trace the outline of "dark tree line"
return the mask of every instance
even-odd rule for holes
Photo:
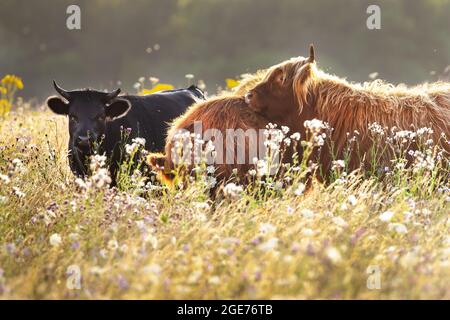
[[[381,78],[394,82],[414,83],[435,80],[450,62],[450,0],[399,0],[393,1],[333,0],[158,0],[37,0],[2,0],[0,6],[0,74],[13,73],[23,77],[26,86],[25,95],[44,97],[51,92],[50,80],[56,78],[66,87],[89,86],[111,88],[120,80],[129,91],[138,77],[152,75],[176,85],[185,85],[185,73],[194,73],[197,79],[204,79],[212,90],[215,85],[223,85],[224,78],[232,77],[267,66],[292,56],[307,54],[308,43],[315,42],[320,66],[329,71],[356,81],[365,81],[370,73],[377,72]],[[69,4],[78,4],[82,11],[82,30],[71,31],[66,28],[66,9]],[[378,4],[381,8],[381,30],[368,30],[366,26],[368,4]]]

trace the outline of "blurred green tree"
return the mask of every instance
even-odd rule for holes
[[[67,88],[85,86],[113,88],[120,80],[128,91],[139,76],[158,76],[163,82],[185,85],[185,73],[194,73],[197,79],[204,79],[212,90],[214,85],[224,85],[224,79],[265,67],[292,56],[306,54],[308,43],[315,43],[320,66],[326,70],[356,81],[366,81],[370,73],[377,72],[381,78],[394,82],[414,83],[435,80],[450,62],[450,0],[376,0],[344,0],[340,1],[322,0],[311,1],[303,0],[131,0],[68,0],[54,1],[2,0],[0,14],[0,74],[13,73],[21,76],[27,85],[26,96],[37,96],[42,98],[51,93],[50,79],[56,78]],[[78,4],[82,11],[82,30],[71,30],[66,29],[66,9],[69,4]],[[366,26],[366,9],[371,3],[381,6],[381,30],[368,30]]]

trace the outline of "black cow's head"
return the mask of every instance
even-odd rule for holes
[[[86,166],[86,160],[92,153],[95,147],[99,145],[106,132],[106,126],[107,122],[124,116],[129,110],[131,106],[129,101],[118,97],[120,89],[114,91],[109,93],[86,89],[85,90],[67,91],[58,86],[55,81],[53,83],[56,91],[62,96],[53,96],[48,98],[47,104],[50,109],[57,114],[69,116],[69,158],[72,169],[79,175],[83,175],[87,173]]]

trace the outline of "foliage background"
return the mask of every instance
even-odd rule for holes
[[[186,85],[185,73],[192,73],[210,85],[224,85],[223,79],[232,77],[270,65],[292,56],[306,55],[308,43],[315,42],[320,66],[326,70],[356,81],[365,81],[370,73],[378,72],[380,78],[395,82],[414,83],[436,80],[450,62],[450,0],[417,0],[376,1],[346,0],[337,1],[321,0],[314,1],[300,0],[127,0],[41,0],[37,1],[19,0],[1,0],[0,21],[0,74],[14,73],[22,77],[27,85],[24,96],[43,98],[52,93],[51,79],[56,78],[66,88],[91,86],[102,88],[113,88],[120,80],[126,90],[132,91],[132,85],[139,76],[157,75],[162,81],[180,85]],[[66,7],[71,4],[78,4],[82,11],[82,31],[71,31],[66,28]],[[382,30],[371,31],[366,28],[366,10],[369,4],[381,5],[382,19]],[[161,49],[147,54],[146,48],[154,48],[156,43]]]

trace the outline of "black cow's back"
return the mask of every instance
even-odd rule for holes
[[[119,153],[118,146],[121,140],[121,130],[131,129],[130,135],[127,143],[130,143],[132,138],[141,137],[146,139],[146,150],[153,152],[160,152],[164,150],[165,140],[170,122],[185,112],[187,108],[199,100],[204,99],[203,92],[194,85],[187,89],[182,89],[165,91],[144,96],[135,96],[127,95],[119,97],[128,100],[131,104],[131,109],[125,116],[108,123],[105,141],[105,147],[107,154],[113,157],[112,162],[116,163],[121,161]]]

